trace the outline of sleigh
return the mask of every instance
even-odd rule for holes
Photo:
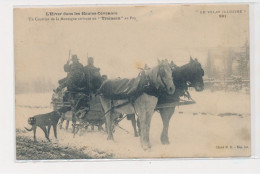
[[[88,100],[88,106],[80,107],[80,109],[76,111],[74,110],[75,108],[75,102],[77,102],[77,100],[75,99],[64,101],[64,98],[61,96],[55,96],[55,94],[54,93],[53,97],[57,97],[52,99],[53,110],[54,109],[55,110],[59,109],[63,107],[67,107],[71,109],[72,110],[68,111],[62,115],[61,120],[59,124],[61,130],[64,121],[66,122],[66,126],[65,129],[68,130],[69,122],[72,122],[72,131],[74,134],[74,136],[80,131],[89,129],[87,128],[90,127],[92,132],[96,126],[97,127],[99,132],[100,131],[104,131],[103,127],[102,127],[105,123],[105,113],[102,107],[99,97],[94,95],[95,94],[90,94]],[[114,115],[114,123],[115,125],[119,123],[124,117],[120,114],[119,113]]]
[[[88,107],[82,107],[77,111],[72,111],[75,109],[74,105],[77,100],[73,99],[74,103],[70,100],[64,101],[64,92],[63,95],[55,95],[54,93],[53,97],[52,102],[54,110],[64,107],[69,107],[72,109],[61,116],[60,129],[64,121],[66,121],[66,130],[68,129],[69,123],[71,120],[74,136],[79,132],[82,132],[86,130],[90,127],[92,132],[96,126],[100,132],[105,130],[101,127],[105,124],[105,116],[106,112],[104,112],[102,105],[100,101],[99,96],[92,94],[89,96],[88,103]],[[185,98],[180,98],[179,94],[168,96],[170,95],[161,96],[155,109],[156,110],[167,108],[172,108],[178,106],[189,105],[197,103],[189,96],[189,94],[187,90],[182,97],[187,97],[188,100],[184,99]],[[122,129],[119,125],[120,121],[126,117],[119,113],[113,113],[113,126],[117,126]],[[118,105],[120,107],[130,102],[125,102],[127,103]],[[113,108],[118,108],[117,106]],[[124,131],[128,132],[127,130]]]

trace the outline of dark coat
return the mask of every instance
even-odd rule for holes
[[[73,63],[69,65],[68,63],[64,65],[64,71],[68,73],[67,80],[67,87],[69,91],[72,91],[77,92],[82,91],[82,89],[84,85],[84,79],[85,77],[84,72],[84,68],[82,64],[78,62],[73,62]]]
[[[88,65],[84,67],[85,79],[85,83],[87,87],[90,92],[95,92],[99,87],[100,89],[100,87],[102,83],[102,78],[100,72],[100,68],[95,67],[92,65]]]

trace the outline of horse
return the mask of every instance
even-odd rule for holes
[[[117,100],[113,100],[113,98],[107,97],[103,94],[112,89],[104,88],[107,81],[106,81],[101,85],[100,92],[100,97],[103,108],[105,112],[106,122],[107,128],[108,140],[114,140],[113,135],[113,130],[112,125],[111,118],[115,112],[126,114],[137,114],[140,123],[140,127],[141,131],[140,138],[141,145],[144,150],[147,150],[151,148],[151,146],[149,138],[150,124],[152,116],[154,113],[158,98],[156,95],[160,89],[162,89],[169,94],[173,94],[175,91],[175,87],[173,83],[172,74],[171,68],[168,61],[158,61],[158,65],[151,69],[143,71],[144,76],[147,81],[147,85],[145,89],[131,102],[127,99]]]
[[[201,66],[201,65],[196,58],[192,60],[192,57],[190,57],[190,61],[189,63],[184,65],[173,70],[172,74],[174,83],[176,87],[176,93],[180,92],[179,93],[178,96],[184,95],[181,93],[187,91],[188,87],[194,87],[196,91],[200,92],[204,90],[204,83],[203,81],[204,71]],[[163,128],[160,139],[162,144],[169,144],[168,132],[169,124],[171,118],[174,113],[175,109],[175,106],[171,107],[170,107],[159,109],[160,116],[161,116],[163,124]]]
[[[196,58],[194,60],[191,56],[190,58],[190,62],[180,67],[175,66],[172,70],[172,75],[174,84],[176,88],[174,95],[161,95],[159,98],[158,103],[162,105],[165,101],[169,101],[172,102],[177,100],[178,101],[180,96],[184,96],[188,89],[188,87],[194,87],[196,91],[201,92],[199,91],[203,91],[204,87],[203,77],[204,75],[204,71],[201,66],[201,65]],[[169,124],[170,120],[173,115],[175,110],[175,106],[171,107],[163,108],[158,109],[159,112],[162,119],[163,125],[163,129],[161,135],[161,143],[164,144],[169,144],[168,131]],[[132,121],[132,124],[136,138],[140,133],[140,127],[138,118],[136,121],[134,113],[133,115],[129,115],[128,119]],[[136,123],[138,127],[138,131],[137,133]]]

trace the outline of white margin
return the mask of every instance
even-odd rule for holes
[[[97,3],[95,0],[54,0],[50,1],[46,0],[14,0],[10,1],[0,1],[0,53],[1,51],[0,78],[1,85],[0,92],[1,99],[0,104],[0,172],[19,173],[110,173],[129,173],[133,172],[140,173],[195,173],[199,172],[210,173],[236,173],[247,173],[260,172],[260,101],[260,83],[260,39],[259,35],[260,31],[260,0],[249,1],[243,0],[231,0],[227,1],[207,0],[179,0],[175,1],[165,0],[144,0],[140,1],[136,0],[132,1],[128,0],[127,1],[119,0],[109,2],[102,0]],[[185,3],[194,3],[198,4],[207,3],[250,3],[250,41],[251,73],[251,85],[252,139],[252,158],[246,158],[212,159],[192,159],[142,160],[138,161],[134,160],[116,160],[91,162],[57,162],[19,163],[15,162],[15,143],[14,108],[14,70],[13,35],[13,7],[22,5],[47,6],[51,6],[62,5],[66,6],[94,5],[145,4],[163,4],[176,3],[182,4]]]

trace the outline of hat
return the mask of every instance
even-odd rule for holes
[[[75,60],[79,60],[77,57],[77,55],[72,55],[71,59],[72,61]]]
[[[93,61],[95,59],[92,57],[88,57],[88,61]]]
[[[89,57],[88,59],[88,63],[93,64],[94,62],[94,58],[93,57]]]

